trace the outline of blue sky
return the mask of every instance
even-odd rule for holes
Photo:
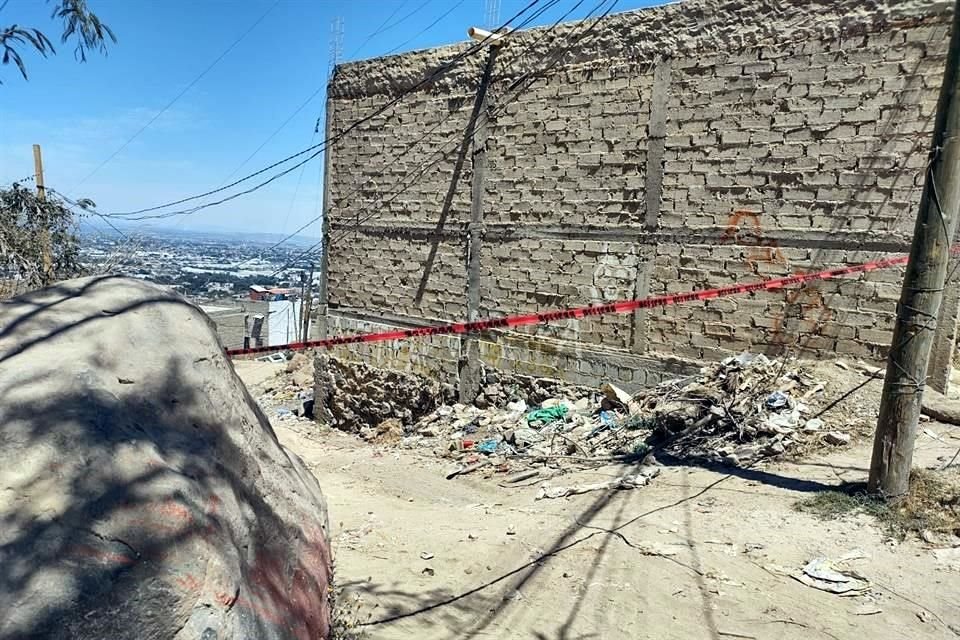
[[[22,50],[30,79],[25,82],[12,64],[0,67],[0,183],[5,184],[33,173],[31,144],[38,143],[43,147],[46,183],[72,197],[91,197],[103,213],[147,207],[221,186],[229,176],[242,176],[321,140],[313,128],[322,111],[329,61],[332,20],[343,18],[342,59],[374,58],[402,45],[402,51],[462,41],[468,26],[485,24],[485,0],[87,0],[90,6],[118,35],[106,58],[93,53],[83,65],[75,61],[70,46],[59,44],[60,25],[50,19],[51,5],[41,0],[10,0],[0,14],[0,23],[41,28],[55,43],[58,55],[45,60],[31,50]],[[154,223],[186,229],[224,229],[281,233],[292,231],[319,213],[322,168],[317,160],[253,194],[192,215]],[[80,182],[151,120],[260,18],[260,22],[224,57],[167,110],[92,176]],[[576,0],[561,0],[530,25],[550,24],[573,6]],[[240,164],[319,88],[317,95],[246,164]],[[502,0],[499,13],[502,22],[521,10],[530,0]],[[650,0],[621,0],[615,12],[658,3]],[[596,0],[586,0],[571,17],[582,17],[594,7]],[[434,27],[426,27],[449,11]],[[317,236],[317,227],[304,233]],[[373,35],[393,13],[380,33]]]

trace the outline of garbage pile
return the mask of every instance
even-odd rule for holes
[[[435,453],[458,463],[448,478],[481,469],[506,473],[542,466],[558,470],[618,462],[641,462],[655,449],[681,458],[719,461],[731,465],[746,465],[813,444],[843,445],[850,441],[848,433],[833,431],[815,414],[823,399],[825,385],[792,360],[745,353],[705,367],[695,376],[667,381],[631,396],[609,382],[584,398],[554,397],[532,406],[522,399],[486,409],[461,404],[441,405],[399,434],[400,425],[390,425],[403,447],[432,448]]]

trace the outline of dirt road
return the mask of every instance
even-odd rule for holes
[[[410,450],[376,447],[343,434],[323,431],[304,421],[275,421],[280,441],[301,456],[320,481],[329,502],[339,585],[362,598],[361,618],[368,638],[498,638],[565,639],[594,638],[707,639],[751,638],[764,639],[957,638],[960,634],[960,573],[935,560],[933,552],[918,540],[894,541],[867,515],[826,522],[794,509],[795,501],[840,483],[865,479],[870,450],[867,442],[798,464],[778,464],[750,470],[666,466],[650,486],[627,491],[592,493],[570,498],[534,501],[537,486],[507,489],[476,474],[444,481],[445,466],[431,456]],[[816,557],[838,558],[846,554],[865,556],[848,564],[872,583],[872,596],[842,597],[813,589],[786,575]],[[918,441],[916,464],[928,465],[960,448],[960,430],[932,423]],[[624,467],[612,466],[563,478],[562,483],[606,479],[624,473]],[[238,365],[238,371],[252,386],[264,381],[263,367]]]

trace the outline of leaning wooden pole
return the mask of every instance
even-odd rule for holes
[[[895,327],[886,371],[870,470],[869,490],[895,501],[907,493],[914,446],[928,364],[950,259],[950,248],[956,232],[960,202],[960,99],[958,91],[958,60],[960,56],[960,0],[956,1],[954,9],[950,43],[938,105],[928,166],[911,248],[898,307]]]

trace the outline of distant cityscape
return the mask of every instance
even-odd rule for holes
[[[296,236],[274,247],[284,236],[278,234],[226,233],[153,229],[139,232],[125,232],[125,237],[116,232],[86,233],[81,234],[81,260],[91,273],[108,272],[139,278],[170,286],[189,298],[202,302],[234,297],[248,297],[250,286],[275,287],[301,287],[301,274],[309,271],[311,263],[319,263],[319,239]]]

